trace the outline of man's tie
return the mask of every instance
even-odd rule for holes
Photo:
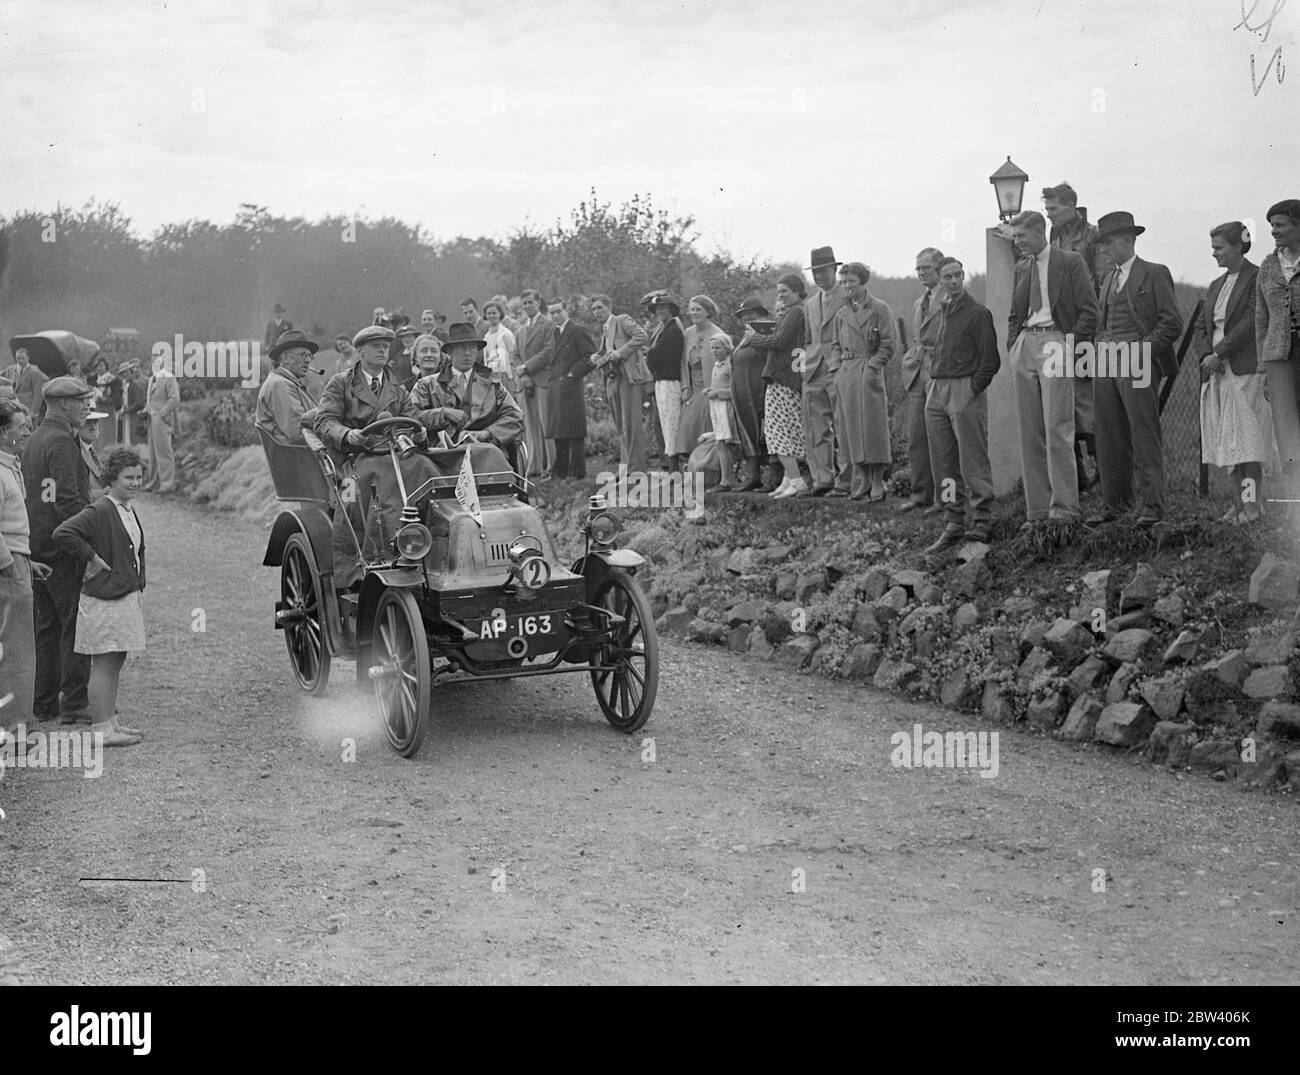
[[[930,310],[931,300],[931,291],[927,290],[923,297],[921,308],[921,318],[923,322],[927,316]]]
[[[371,388],[378,399],[381,389],[381,376],[376,376],[371,379]]]
[[[1038,262],[1036,258],[1031,257],[1029,266],[1031,275],[1030,294],[1030,314],[1032,315],[1040,311],[1043,305],[1043,300]]]

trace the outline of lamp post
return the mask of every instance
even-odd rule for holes
[[[993,186],[999,209],[999,218],[1005,223],[1021,211],[1024,188],[1030,176],[1014,164],[1009,155],[1005,161],[988,179]]]
[[[993,315],[1000,353],[1007,354],[1006,326],[1011,306],[1016,255],[1010,220],[1021,211],[1025,186],[1030,177],[1008,158],[989,178],[997,200],[1000,223],[986,230],[986,254],[985,303]],[[1015,400],[1013,379],[1006,360],[988,390],[989,455],[995,494],[1001,496],[1012,491],[1021,475],[1018,438],[1018,421]]]

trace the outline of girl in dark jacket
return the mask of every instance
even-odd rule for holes
[[[143,462],[137,451],[121,447],[111,452],[101,471],[107,494],[54,529],[53,540],[60,547],[86,563],[76,629],[75,651],[93,656],[88,688],[93,732],[103,734],[103,746],[130,746],[140,741],[141,733],[116,721],[116,704],[120,674],[128,652],[140,652],[146,647],[141,595],[145,585],[144,539],[141,524],[130,502],[138,495],[143,479]]]

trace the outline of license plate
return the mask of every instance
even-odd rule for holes
[[[557,618],[555,614],[540,613],[508,616],[505,615],[482,620],[479,629],[479,640],[504,640],[514,637],[528,638],[552,635],[557,631]]]

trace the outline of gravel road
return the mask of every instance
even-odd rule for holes
[[[631,739],[606,727],[584,675],[437,688],[434,727],[418,758],[404,761],[389,750],[370,699],[354,690],[351,663],[338,663],[327,695],[308,699],[293,688],[281,637],[270,626],[279,573],[261,566],[266,529],[169,499],[140,501],[150,556],[149,649],[123,672],[122,717],[148,734],[139,747],[108,752],[100,779],[72,770],[17,770],[0,782],[0,978],[21,983],[715,983],[1292,983],[1300,979],[1296,802],[1149,768],[1126,758],[1001,729],[997,778],[951,769],[894,768],[890,736],[902,730],[993,731],[978,720],[697,647],[664,642],[657,710],[645,730]]]

